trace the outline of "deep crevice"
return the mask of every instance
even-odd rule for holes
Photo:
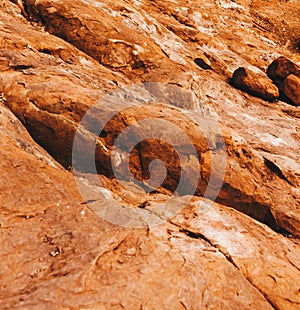
[[[199,67],[205,70],[210,70],[212,69],[211,66],[204,62],[202,58],[195,58],[194,61]]]
[[[31,65],[16,65],[12,67],[15,71],[20,71],[28,69],[34,67]]]
[[[275,173],[279,178],[285,181],[290,185],[294,187],[294,186],[284,175],[279,167],[274,163],[265,157],[263,157],[264,159],[265,164],[271,172]]]

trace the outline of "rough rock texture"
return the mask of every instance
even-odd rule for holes
[[[288,87],[291,101],[296,99],[298,89],[295,85],[300,60],[294,31],[299,25],[299,5],[291,1],[188,1],[141,1],[35,0],[13,1],[3,0],[0,5],[0,132],[1,138],[0,213],[1,270],[0,275],[0,307],[6,309],[18,308],[31,309],[262,309],[298,309],[300,302],[299,288],[300,184],[300,143],[299,108],[279,100],[271,103],[234,88],[227,82],[238,67],[254,68]],[[170,206],[179,213],[159,224],[135,228],[110,223],[98,215],[108,211],[112,221],[126,221],[125,210],[161,221],[160,206]],[[87,155],[95,156],[98,176],[92,173],[90,162],[86,162],[83,171],[72,173],[72,149],[75,133],[83,116],[99,99],[102,105],[94,109],[79,133],[89,144],[79,143],[78,161],[84,160]],[[116,138],[130,126],[137,141],[143,136],[137,122],[152,119],[154,123],[142,123],[147,132],[160,132],[160,139],[145,139],[130,151],[129,140]],[[215,181],[221,180],[223,185],[214,204],[202,197],[207,189],[212,167],[212,154],[221,160],[215,169]],[[160,159],[165,163],[166,177],[157,189],[149,184],[150,164],[153,159]],[[265,75],[261,84],[249,88],[269,100],[277,97],[276,88]],[[114,174],[127,170],[122,159],[130,156],[130,171],[143,186],[131,179],[117,180]],[[191,148],[172,126],[166,126],[161,121],[167,121],[186,134],[194,145],[197,156],[190,156]],[[180,198],[171,196],[181,177],[188,171]],[[123,206],[114,213],[112,198]],[[126,87],[114,95],[104,96],[120,87]],[[105,127],[99,138],[97,130],[99,123]],[[194,184],[194,196],[184,196]],[[180,201],[186,197],[188,202],[182,211]],[[183,156],[179,160],[174,148],[181,149]],[[87,195],[79,194],[79,188],[85,188]],[[215,131],[214,122],[218,123],[221,132]],[[200,132],[198,120],[206,132]],[[165,142],[172,137],[172,144]]]
[[[299,25],[298,18],[300,9],[297,1],[290,1],[282,0],[275,2],[276,1],[260,0],[253,0],[251,4],[253,15],[256,17],[255,22],[258,26],[263,28],[273,34],[276,34],[279,42],[287,47],[297,48],[299,41]]]
[[[267,73],[270,78],[275,81],[283,81],[288,75],[292,74],[297,76],[300,77],[300,67],[288,59],[282,56],[281,56],[270,64],[267,70]]]
[[[277,87],[272,82],[263,72],[256,72],[248,68],[240,67],[233,74],[232,79],[232,83],[234,86],[251,94],[266,100],[272,101],[276,100],[279,96],[279,91]]]
[[[297,75],[289,74],[283,82],[282,86],[282,90],[285,95],[297,106],[299,106],[300,104],[300,77],[296,76]]]
[[[273,61],[270,65],[267,70],[268,75],[279,88],[281,93],[281,98],[291,104],[298,106],[300,101],[299,100],[299,87],[300,71],[300,67],[296,64],[290,60],[282,56],[277,59]]]
[[[3,153],[0,170],[11,178],[1,182],[2,202],[1,233],[1,307],[44,308],[60,307],[67,308],[123,308],[138,309],[142,307],[167,309],[171,307],[177,309],[198,307],[258,309],[262,308],[273,309],[271,305],[284,308],[299,303],[297,280],[299,276],[297,243],[292,242],[240,213],[214,204],[203,217],[201,209],[208,201],[194,199],[181,214],[168,223],[149,229],[128,229],[112,225],[102,220],[93,213],[77,193],[73,177],[52,160],[40,147],[36,146],[20,123],[7,109],[1,106],[1,144]],[[33,185],[28,179],[35,180]],[[122,189],[117,191],[122,196]],[[279,285],[274,289],[276,281]]]

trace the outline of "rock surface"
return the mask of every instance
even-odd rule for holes
[[[46,309],[50,308],[111,309],[298,309],[300,302],[299,288],[300,184],[300,143],[299,108],[282,101],[267,102],[278,97],[278,89],[262,72],[284,85],[284,93],[298,105],[298,57],[293,29],[299,25],[299,6],[290,1],[191,1],[139,1],[35,0],[13,1],[4,0],[0,5],[0,130],[1,140],[0,211],[1,249],[0,308]],[[249,82],[242,80],[253,93],[259,93],[263,100],[236,89],[227,82],[238,67],[257,68]],[[130,219],[130,213],[160,224],[132,228],[139,218]],[[151,177],[151,162],[155,158],[164,162],[164,169],[157,162],[157,179]],[[127,168],[125,158],[129,158],[131,178],[117,179]],[[172,195],[183,174],[185,178],[179,197]],[[74,138],[79,131],[76,158],[72,157]],[[95,158],[98,175],[93,173],[89,155]],[[160,136],[143,138],[143,130]],[[179,132],[187,135],[195,149],[193,157],[191,145]],[[131,129],[131,140],[121,135]],[[219,194],[214,198],[215,188],[221,182]],[[82,171],[76,171],[77,162],[83,163]],[[284,33],[287,41],[283,42],[283,24],[286,29]],[[132,150],[131,141],[139,141]],[[180,159],[174,150],[181,150]],[[119,202],[119,209],[111,201]],[[101,125],[104,130],[98,136]]]
[[[283,82],[282,89],[283,93],[297,106],[300,106],[300,77],[296,76],[297,75],[289,74]]]
[[[143,306],[151,308],[166,308],[221,307],[253,309],[278,307],[299,303],[297,280],[299,271],[296,267],[299,248],[294,243],[240,213],[216,204],[203,217],[202,208],[209,202],[195,198],[182,213],[167,223],[150,229],[128,229],[112,225],[100,219],[78,195],[72,175],[57,164],[40,147],[36,146],[20,123],[7,109],[1,106],[1,133],[2,149],[5,155],[1,163],[1,170],[11,177],[1,184],[1,191],[6,193],[1,199],[2,207],[1,227],[2,261],[1,308],[17,306],[24,308],[41,307],[112,308],[110,307],[137,309]],[[274,281],[279,281],[278,287],[274,291]],[[29,178],[35,180],[34,184],[26,182]],[[284,280],[291,285],[287,291]],[[255,269],[253,261],[261,263]],[[118,188],[118,193],[122,198],[122,190]],[[272,237],[272,249],[268,243]],[[203,229],[203,235],[199,233],[198,229]],[[107,203],[104,198],[99,204]],[[18,286],[14,285],[17,278]]]

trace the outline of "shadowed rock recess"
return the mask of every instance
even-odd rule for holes
[[[0,309],[300,309],[300,113],[300,7],[298,1],[199,0],[195,1],[98,0],[2,0],[0,4],[0,167],[0,260]],[[146,223],[136,228],[126,212],[146,214],[160,224]],[[153,173],[151,166],[155,159],[164,162]],[[112,201],[117,201],[120,209],[113,209]],[[108,221],[103,210],[113,219]],[[171,207],[163,213],[164,205]],[[87,189],[84,196],[80,188]]]

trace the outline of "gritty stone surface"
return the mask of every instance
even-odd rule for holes
[[[287,76],[283,83],[282,89],[285,95],[297,106],[299,106],[300,104],[300,79],[299,77],[292,74],[291,74]]]
[[[300,163],[300,139],[297,65],[300,59],[294,48],[296,30],[299,25],[299,5],[293,1],[161,1],[32,0],[16,1],[3,0],[0,5],[0,167],[0,260],[0,308],[7,309],[299,309]],[[83,171],[72,171],[72,150],[75,134],[82,119],[97,102],[102,104],[81,128],[80,137],[91,144],[80,143],[77,161],[94,152],[98,175],[91,173],[89,163]],[[223,182],[215,203],[203,197],[212,172],[212,154],[221,155],[214,172],[215,180]],[[142,138],[139,122],[154,119],[151,124],[142,123],[147,132],[158,132],[160,139],[146,139],[130,150],[130,139],[116,140],[131,125],[133,140]],[[129,214],[140,214],[161,224],[135,228],[121,224],[130,221]],[[249,75],[242,79],[249,93],[236,89],[227,81],[240,66]],[[129,157],[132,179],[117,180],[112,162],[120,173],[128,168],[123,159]],[[152,181],[157,183],[165,172],[166,177],[158,188],[153,188],[149,180],[154,158],[160,170]],[[172,197],[180,178],[183,165],[188,173],[180,197]],[[278,97],[277,85],[282,90],[282,82],[285,86],[285,93],[295,105],[282,101],[268,102]],[[175,131],[175,127],[186,134],[194,146],[197,156],[191,156],[191,146]],[[109,117],[99,138],[97,130],[100,120]],[[192,196],[186,196],[193,184],[197,185]],[[182,151],[182,159],[175,155],[175,147]],[[207,132],[200,131],[194,116]],[[222,134],[213,131],[215,121]],[[174,127],[162,125],[162,121],[171,123]],[[188,201],[182,209],[181,203],[186,197]],[[113,209],[113,200],[121,207]],[[169,211],[171,216],[160,219]],[[105,210],[111,221],[103,216]],[[172,145],[165,142],[172,137]],[[275,84],[265,75],[266,71]],[[122,109],[129,102],[130,108]]]

